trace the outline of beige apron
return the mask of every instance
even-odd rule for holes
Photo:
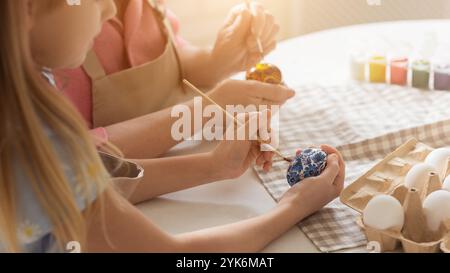
[[[175,37],[170,23],[165,14],[165,9],[154,0],[148,0],[148,2],[156,12],[156,16],[160,26],[166,36],[167,44],[164,53],[153,61],[145,64],[109,75],[107,75],[93,50],[89,53],[85,63],[83,66],[92,81],[93,121],[94,128],[106,126],[131,119],[163,109],[185,100],[189,100],[192,96],[185,93],[181,83],[183,77],[183,73],[180,60],[175,47]]]

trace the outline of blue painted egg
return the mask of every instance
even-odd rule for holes
[[[298,155],[295,158],[291,164],[288,169],[287,176],[287,180],[290,186],[292,186],[302,181],[307,178],[312,177],[319,176],[323,171],[326,167],[327,157],[326,153],[320,149],[309,148],[304,150]]]

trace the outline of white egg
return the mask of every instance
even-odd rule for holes
[[[376,229],[380,230],[395,229],[402,230],[404,223],[404,210],[402,206],[399,201],[395,198],[391,196],[387,195],[378,195],[370,200],[363,212],[363,221],[366,226]]]
[[[443,184],[443,190],[445,190],[450,191],[450,174],[445,180]]]
[[[427,183],[428,182],[430,173],[436,172],[435,168],[432,166],[426,163],[420,163],[412,167],[405,177],[404,183],[406,187],[410,189],[414,188],[420,192],[423,188],[426,182]]]
[[[447,170],[448,162],[450,158],[450,148],[440,148],[433,151],[429,154],[425,160],[425,164],[426,163],[432,166],[436,169],[436,172],[440,175],[441,179],[443,179],[446,171]]]
[[[437,231],[444,220],[450,219],[450,192],[442,190],[440,190],[432,193],[426,198],[423,204],[424,211],[427,221],[428,227],[433,231]]]

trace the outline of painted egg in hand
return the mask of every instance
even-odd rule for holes
[[[303,151],[298,155],[294,159],[288,169],[287,176],[287,180],[290,186],[292,186],[302,181],[307,178],[312,177],[319,176],[323,171],[326,167],[327,157],[326,153],[320,149],[308,148]]]
[[[283,80],[282,78],[282,74],[280,69],[274,65],[266,63],[259,63],[253,68],[247,72],[246,77],[247,80],[253,80],[271,84],[282,84]]]

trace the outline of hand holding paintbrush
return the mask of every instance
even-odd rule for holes
[[[255,66],[247,71],[246,80],[255,80],[267,83],[276,84],[283,84],[283,79],[281,71],[277,66],[270,64],[264,62],[264,48],[261,41],[261,36],[259,31],[255,29],[255,25],[262,25],[262,22],[257,22],[256,24],[252,21],[251,32],[253,36],[255,36],[257,47],[260,54],[260,63]],[[260,17],[252,4],[250,0],[245,0],[246,7],[251,13],[254,20],[261,20]]]
[[[260,32],[255,29],[254,24],[252,24],[251,31],[253,35],[254,35],[256,39],[256,43],[260,54],[261,54],[261,60],[265,59],[264,58],[264,50],[263,46],[261,42]],[[246,0],[245,3],[247,8],[251,13],[253,17],[253,20],[261,20],[257,17],[257,13],[255,10],[254,6],[252,5],[250,0]]]
[[[214,45],[211,49],[204,52],[206,62],[201,66],[187,66],[185,71],[201,79],[200,81],[192,77],[188,77],[197,84],[203,84],[202,81],[206,81],[207,85],[213,84],[240,72],[246,71],[252,68],[261,61],[264,56],[275,49],[277,44],[277,37],[280,27],[277,23],[275,17],[260,4],[256,2],[251,2],[248,7],[245,3],[235,6],[229,13],[223,25],[219,30]]]
[[[233,120],[237,125],[242,126],[243,124],[221,106],[212,99],[206,94],[196,87],[191,83],[188,80],[184,79],[183,82],[184,84],[208,101],[219,108],[225,115]],[[264,141],[258,138],[258,140],[262,145],[263,143],[266,148],[268,148],[273,152],[279,156],[284,160],[288,162],[292,162],[292,159],[284,156],[283,154],[273,147],[268,144],[265,144]]]

